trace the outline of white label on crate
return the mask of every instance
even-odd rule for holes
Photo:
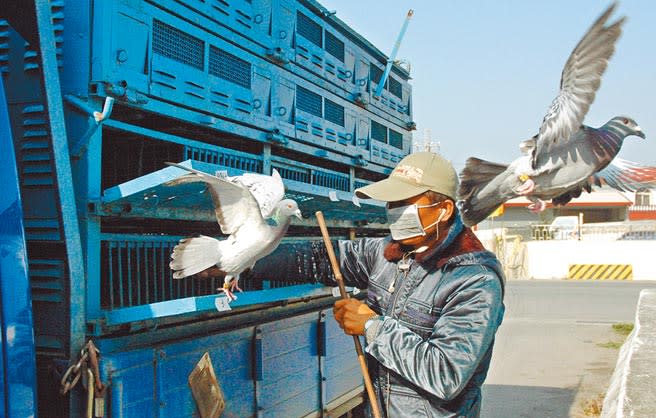
[[[354,296],[361,292],[360,291],[358,288],[352,287],[345,287],[346,293],[351,292]],[[339,289],[339,287],[333,287],[332,289],[332,293],[333,297],[340,297],[341,295]]]
[[[228,297],[224,296],[220,296],[216,298],[215,299],[215,306],[217,310],[217,311],[221,312],[222,311],[227,311],[231,310]]]
[[[329,192],[329,199],[333,202],[337,202],[339,201],[339,197],[338,199],[336,191],[332,190],[330,191]]]

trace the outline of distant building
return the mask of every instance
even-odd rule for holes
[[[629,219],[630,209],[634,203],[633,195],[630,197],[623,193],[611,188],[595,189],[592,193],[583,192],[579,198],[574,199],[564,206],[555,207],[549,202],[543,212],[536,214],[529,211],[528,207],[531,203],[528,199],[521,197],[512,199],[505,203],[502,210],[497,211],[498,216],[490,217],[479,224],[478,229],[487,229],[501,227],[516,227],[534,224],[549,224],[556,216],[567,216],[583,214],[583,223],[612,222],[621,222]],[[656,215],[656,206],[651,205],[654,215]]]
[[[630,221],[651,220],[656,220],[656,188],[649,189],[645,188],[639,190],[634,193],[625,193],[626,197],[632,200],[633,204],[629,209],[628,217]]]

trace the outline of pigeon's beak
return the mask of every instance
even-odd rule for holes
[[[635,135],[640,137],[644,139],[646,138],[645,134],[641,129],[639,126],[636,126],[634,130],[635,131]]]
[[[300,210],[301,209],[297,209],[293,214],[295,216],[300,220],[302,220],[302,214]]]

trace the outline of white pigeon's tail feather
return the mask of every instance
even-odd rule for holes
[[[173,278],[178,279],[193,275],[213,266],[219,262],[220,253],[219,252],[219,240],[205,236],[183,239],[175,246],[171,257],[170,268],[174,271]]]
[[[469,158],[466,162],[465,168],[460,172],[460,183],[458,191],[459,208],[464,222],[468,227],[476,224],[483,220],[493,212],[500,205],[504,203],[507,197],[500,193],[482,198],[478,195],[482,189],[508,168],[508,166],[483,160],[476,158]]]

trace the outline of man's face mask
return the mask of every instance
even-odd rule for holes
[[[427,208],[436,206],[440,203],[432,203],[434,204],[419,206],[415,204],[393,208],[386,208],[387,217],[392,238],[397,241],[403,240],[414,237],[426,235],[426,230],[440,222],[446,210],[442,209],[438,218],[435,222],[425,227],[422,226],[418,211],[419,208]]]

